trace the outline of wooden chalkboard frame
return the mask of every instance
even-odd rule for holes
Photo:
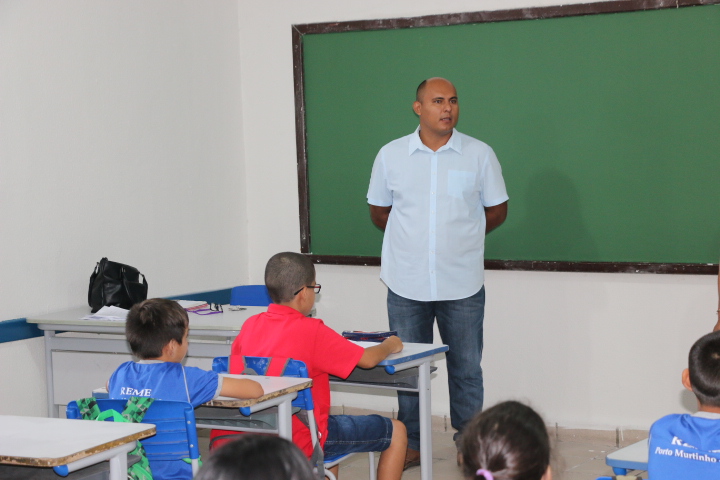
[[[615,1],[542,7],[435,15],[388,19],[304,24],[292,25],[292,35],[297,159],[301,252],[308,255],[314,263],[322,264],[379,266],[380,257],[328,255],[309,255],[311,244],[309,188],[308,176],[307,137],[305,113],[303,35],[314,34],[445,26],[489,22],[554,18],[686,7],[703,5],[720,4],[720,0],[619,0]],[[638,273],[689,274],[718,275],[718,265],[710,264],[610,262],[526,261],[485,260],[485,269],[572,272]]]

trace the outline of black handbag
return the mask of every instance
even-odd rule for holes
[[[95,269],[90,278],[88,296],[88,303],[94,313],[104,306],[115,306],[126,309],[130,309],[135,304],[145,300],[147,296],[148,284],[144,276],[135,267],[111,261],[104,257],[96,265]],[[142,275],[142,282],[139,281]]]

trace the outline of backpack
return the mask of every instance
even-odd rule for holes
[[[129,397],[122,412],[111,409],[102,412],[97,404],[96,398],[80,398],[77,402],[81,416],[83,420],[90,420],[103,421],[112,417],[114,422],[137,423],[141,423],[148,409],[154,401],[154,398],[144,397]],[[153,480],[148,458],[145,453],[142,443],[138,441],[137,446],[130,454],[135,455],[140,457],[140,461],[132,465],[128,469],[127,480]]]

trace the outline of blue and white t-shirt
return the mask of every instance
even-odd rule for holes
[[[654,423],[650,430],[648,465],[648,477],[653,480],[701,479],[720,478],[720,414],[705,412],[698,412],[694,415],[684,414],[675,414],[664,417]]]
[[[137,362],[130,361],[122,364],[112,375],[108,384],[110,398],[121,399],[126,399],[132,396],[151,397],[157,400],[186,401],[196,407],[210,400],[218,395],[222,387],[222,382],[217,373],[207,371],[194,367],[185,367],[179,363],[150,360],[144,360]],[[192,469],[191,465],[181,460],[171,461],[160,461],[150,459],[150,466],[154,480],[192,480]]]

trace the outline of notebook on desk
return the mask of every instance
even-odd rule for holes
[[[343,331],[342,336],[347,339],[353,341],[358,341],[381,342],[387,338],[393,336],[397,336],[397,331]]]

